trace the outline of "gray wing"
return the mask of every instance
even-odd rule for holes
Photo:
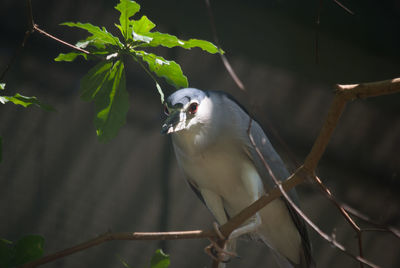
[[[287,170],[283,162],[278,154],[274,149],[264,132],[256,121],[253,120],[250,133],[252,135],[257,146],[260,150],[264,158],[269,165],[274,175],[277,179],[282,181],[288,178],[290,174]],[[313,262],[311,254],[311,247],[306,226],[303,220],[283,197],[283,199],[297,228],[302,239],[304,257],[308,267],[313,265]],[[274,186],[275,184],[273,180],[269,175],[268,171],[259,156],[251,142],[248,136],[246,146],[254,162],[256,163],[256,167],[259,174],[263,174],[262,177],[267,189]],[[299,204],[297,194],[293,188],[288,194],[293,201],[298,205]]]
[[[241,108],[241,106],[235,105],[238,109],[236,115],[239,115],[238,127],[239,135],[244,143],[245,145],[244,151],[255,164],[257,170],[263,180],[265,191],[268,191],[275,187],[275,184],[263,162],[259,156],[249,137],[249,132],[253,138],[256,145],[260,151],[263,157],[270,167],[273,174],[278,180],[283,181],[287,179],[290,175],[287,169],[279,155],[275,150],[264,132],[258,123],[250,117],[246,111]],[[312,267],[313,265],[313,261],[311,255],[311,247],[306,226],[302,219],[287,202],[284,198],[283,199],[297,228],[302,239],[304,256],[306,265]],[[288,194],[295,203],[298,204],[297,194],[293,188]],[[242,124],[242,122],[246,122],[246,124]],[[249,127],[250,127],[250,131],[248,132]],[[228,97],[230,101],[232,99]]]

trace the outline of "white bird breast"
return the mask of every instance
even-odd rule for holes
[[[236,214],[256,200],[263,194],[263,185],[260,177],[254,166],[249,160],[245,154],[237,152],[234,147],[226,144],[219,143],[196,155],[186,155],[176,147],[178,161],[185,172],[194,183],[201,190],[205,189],[211,191],[220,196],[223,200],[224,206],[230,216],[232,216]]]

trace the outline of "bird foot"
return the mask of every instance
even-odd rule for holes
[[[221,262],[226,263],[230,261],[231,257],[238,257],[238,256],[235,252],[231,252],[222,247],[215,241],[210,239],[211,243],[210,245],[205,248],[205,252],[212,258],[217,261]],[[227,238],[223,235],[219,229],[219,227],[218,223],[214,222],[213,225],[215,231],[220,241],[227,241]]]
[[[231,252],[224,249],[219,246],[218,243],[212,240],[210,240],[211,242],[212,243],[205,248],[205,253],[210,256],[210,257],[216,261],[224,263],[228,263],[230,261],[231,257],[238,257],[238,256],[235,252]]]

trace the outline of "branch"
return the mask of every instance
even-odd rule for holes
[[[25,32],[23,40],[21,44],[16,50],[10,60],[6,65],[0,76],[0,82],[4,79],[6,74],[9,70],[15,61],[15,60],[19,55],[26,44],[28,39],[32,33],[37,32],[62,44],[81,52],[90,55],[88,54],[92,54],[88,51],[73,45],[54,36],[50,34],[38,27],[38,25],[34,23],[32,8],[31,0],[26,0],[27,6],[27,20],[28,28]]]
[[[92,54],[88,51],[71,44],[56,37],[39,28],[38,25],[34,24],[33,27],[33,29],[41,34],[58,42],[69,47],[74,49],[78,51],[86,54],[88,55]]]
[[[335,96],[330,108],[328,114],[319,134],[313,146],[304,163],[305,167],[311,171],[314,171],[319,161],[326,149],[326,147],[330,140],[332,134],[348,101],[360,98],[372,97],[400,92],[400,78],[394,78],[394,79],[376,82],[355,84],[343,85],[336,85]]]
[[[336,239],[332,236],[330,236],[321,230],[315,223],[311,221],[293,201],[287,193],[287,189],[283,188],[283,183],[277,179],[273,173],[271,168],[265,159],[260,150],[256,144],[250,132],[249,134],[250,140],[258,155],[262,161],[270,176],[273,180],[276,186],[277,185],[280,192],[288,203],[305,222],[324,239],[331,244],[347,255],[358,261],[367,265],[374,268],[378,268],[378,266],[360,256],[356,256],[350,253],[343,245],[336,241]],[[303,170],[307,173],[309,170],[303,166]]]
[[[363,231],[373,231],[373,230],[381,232],[388,232],[400,239],[400,230],[392,226],[387,226],[381,223],[375,221],[371,219],[367,216],[363,214],[359,211],[347,205],[342,203],[341,206],[349,213],[367,223],[372,225],[376,227],[377,228],[364,228],[360,230]]]
[[[387,80],[374,82],[355,84],[342,85],[338,84],[336,86],[336,94],[342,94],[349,100],[360,98],[374,97],[382,95],[392,94],[400,91],[400,78],[395,78],[393,79]]]
[[[116,233],[108,232],[99,236],[95,238],[74,246],[70,248],[45,256],[37,260],[25,264],[19,267],[22,268],[33,268],[53,261],[87,249],[93,247],[94,247],[109,241],[120,240],[166,240],[189,239],[193,239],[204,238],[215,239],[217,235],[214,230],[202,231],[204,230],[196,230],[194,231],[163,232],[128,232]]]
[[[226,69],[236,84],[241,90],[245,91],[245,89],[244,85],[239,78],[233,69],[227,58],[224,54],[220,53],[220,56],[223,63]],[[216,45],[219,50],[221,49],[221,44],[220,46],[219,40],[216,29],[214,17],[209,0],[205,0],[206,5],[208,12],[210,25],[212,30],[213,38]]]

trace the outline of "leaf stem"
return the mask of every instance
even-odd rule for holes
[[[141,67],[153,80],[156,84],[157,89],[161,97],[161,101],[163,102],[164,96],[163,91],[162,93],[161,87],[154,75],[150,72],[138,58],[135,54],[130,53],[130,54],[135,61],[138,62],[138,63]]]

